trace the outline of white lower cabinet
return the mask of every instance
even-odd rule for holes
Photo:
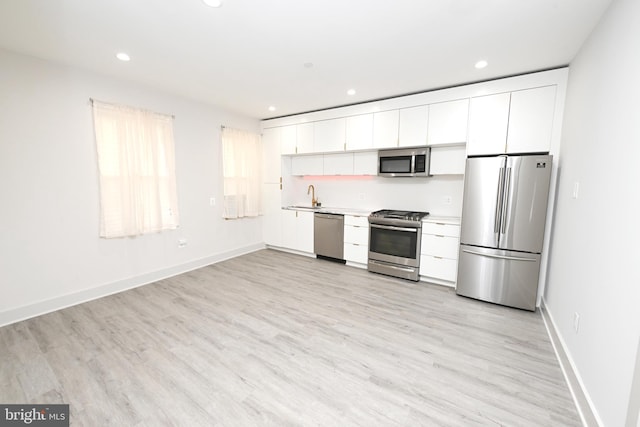
[[[366,265],[368,260],[368,248],[369,230],[368,217],[364,216],[360,216],[344,215],[344,259],[349,262]]]
[[[314,253],[314,213],[310,212],[290,210],[281,210],[282,226],[282,233],[281,246],[284,248],[302,252],[310,253]]]
[[[435,218],[424,222],[422,226],[422,236],[420,266],[420,274],[425,280],[450,286],[455,286],[456,279],[460,230],[460,226],[457,219],[440,220]]]

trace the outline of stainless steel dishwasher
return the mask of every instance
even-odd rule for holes
[[[314,213],[314,251],[317,257],[343,261],[344,255],[344,215],[325,213]]]

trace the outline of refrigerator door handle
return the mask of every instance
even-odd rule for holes
[[[520,261],[534,262],[538,261],[534,258],[517,257],[496,255],[483,253],[465,249],[462,249],[463,252],[475,255],[483,256],[491,258],[502,259],[507,260]]]
[[[500,227],[500,219],[502,208],[502,202],[503,198],[502,196],[503,192],[504,180],[504,169],[502,166],[499,170],[499,176],[498,187],[496,196],[496,200],[494,222],[494,233],[499,233]]]
[[[506,232],[506,228],[508,208],[509,194],[510,190],[511,172],[512,167],[507,167],[504,182],[505,182],[504,187],[504,195],[502,203],[501,224],[501,234],[504,234]]]

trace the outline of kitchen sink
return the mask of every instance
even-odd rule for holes
[[[306,206],[296,205],[294,206],[289,206],[286,208],[291,209],[299,210],[318,211],[322,209],[322,208],[318,206],[319,207]]]

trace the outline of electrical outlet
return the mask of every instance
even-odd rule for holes
[[[178,248],[183,248],[187,246],[187,240],[185,239],[179,239],[178,242]]]
[[[572,198],[574,199],[578,199],[579,193],[579,182],[575,181],[577,182],[574,182],[573,190],[572,194]]]
[[[577,335],[579,329],[579,325],[580,317],[579,313],[575,312],[574,314],[573,325],[574,331]]]
[[[450,196],[444,196],[443,199],[443,203],[446,205],[450,205],[452,202],[452,197]]]
[[[364,201],[365,199],[365,193],[358,193],[358,200],[360,201]]]

